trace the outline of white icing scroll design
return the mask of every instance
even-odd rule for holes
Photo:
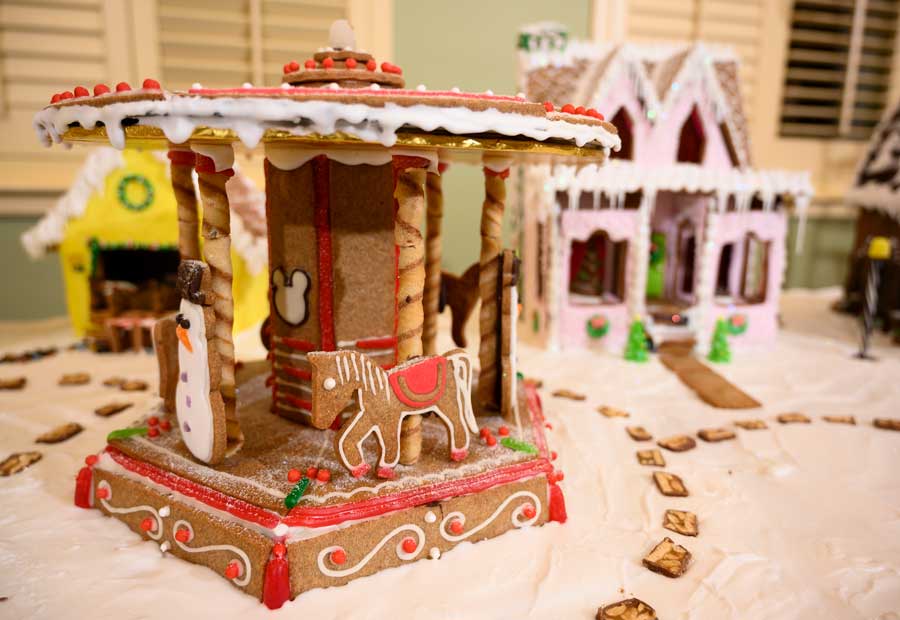
[[[440,523],[440,534],[446,541],[457,542],[464,540],[486,527],[513,501],[521,497],[527,497],[532,501],[535,512],[534,517],[523,519],[522,511],[528,504],[523,504],[514,509],[511,514],[511,521],[514,527],[519,528],[532,525],[537,520],[541,513],[541,502],[536,495],[528,491],[519,491],[507,497],[494,512],[491,516],[475,527],[456,535],[449,533],[446,528],[448,524],[455,520],[459,520],[464,527],[465,523],[465,515],[459,511],[449,512]]]
[[[343,577],[355,574],[367,564],[389,540],[401,532],[408,531],[413,532],[417,538],[416,548],[409,554],[402,549],[403,539],[396,545],[396,552],[399,559],[408,561],[413,559],[423,550],[425,543],[425,533],[419,526],[412,524],[405,524],[396,528],[382,538],[380,542],[359,562],[353,566],[342,570],[335,570],[326,566],[325,559],[333,552],[339,550],[343,551],[342,547],[334,545],[324,548],[318,555],[317,562],[319,570],[324,574],[331,577]]]
[[[173,526],[172,531],[172,537],[178,547],[184,551],[190,553],[200,553],[216,551],[228,551],[233,553],[239,557],[243,563],[243,569],[240,575],[234,578],[233,581],[237,586],[246,586],[250,581],[252,572],[250,559],[244,551],[232,545],[212,545],[192,548],[187,546],[175,536],[176,532],[182,527],[188,530],[190,536],[189,541],[193,539],[194,535],[193,529],[190,523],[185,520],[177,520]]]
[[[107,498],[100,498],[100,502],[108,512],[116,514],[129,514],[137,512],[147,512],[151,513],[156,522],[156,528],[152,531],[145,532],[152,540],[159,540],[163,534],[162,518],[156,509],[147,505],[142,505],[124,508],[116,507],[112,506],[107,500],[112,498],[112,488],[106,480],[101,480],[97,485],[97,489],[104,488],[107,492]]]

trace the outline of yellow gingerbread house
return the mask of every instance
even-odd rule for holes
[[[59,252],[65,284],[68,309],[75,331],[98,349],[142,348],[151,345],[150,329],[157,317],[178,309],[179,297],[174,284],[179,261],[177,207],[166,159],[150,152],[106,148],[92,151],[70,189],[37,225],[22,235],[23,246],[34,259],[53,251]],[[234,269],[235,331],[244,330],[268,315],[267,246],[265,224],[265,197],[246,176],[237,173],[227,184],[232,212],[232,257]]]

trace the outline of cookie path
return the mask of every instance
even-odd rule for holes
[[[700,361],[695,355],[685,348],[674,346],[668,346],[664,344],[660,349],[659,358],[661,363],[675,374],[684,384],[695,392],[705,402],[715,407],[725,409],[752,409],[760,407],[760,403],[706,364]]]
[[[5,542],[6,566],[17,578],[6,581],[4,612],[11,617],[31,617],[39,604],[43,617],[134,617],[136,599],[145,618],[167,618],[175,608],[186,616],[269,620],[275,617],[362,617],[402,617],[409,608],[433,611],[432,616],[475,618],[593,618],[599,606],[635,596],[653,607],[660,618],[686,620],[752,618],[783,620],[785,609],[796,619],[846,618],[860,620],[894,611],[900,592],[900,535],[896,523],[900,500],[895,467],[900,454],[899,433],[872,428],[874,417],[896,417],[900,349],[877,349],[882,361],[864,366],[852,360],[857,334],[853,320],[827,311],[831,298],[788,292],[781,308],[787,325],[772,358],[736,352],[726,376],[765,404],[759,411],[723,412],[704,404],[655,359],[640,368],[613,357],[553,355],[522,347],[522,372],[545,382],[541,394],[553,430],[547,436],[563,472],[569,521],[458,548],[438,562],[420,562],[411,570],[390,570],[334,590],[312,591],[273,615],[207,569],[162,558],[155,545],[141,542],[120,523],[71,506],[72,479],[85,454],[150,405],[156,369],[153,357],[128,354],[110,357],[65,353],[29,364],[0,366],[0,372],[29,377],[25,391],[0,393],[0,452],[6,454],[34,449],[20,444],[70,418],[86,430],[63,444],[41,447],[45,458],[20,474],[0,480],[0,492],[7,501],[0,536]],[[623,425],[643,425],[657,437],[695,433],[702,428],[725,426],[737,430],[738,438],[666,455],[667,469],[682,477],[692,492],[688,498],[661,497],[649,477],[654,468],[638,465],[633,452],[644,447],[627,436]],[[689,549],[694,559],[684,576],[672,580],[643,568],[640,560],[666,536]],[[123,394],[100,386],[100,379],[117,374],[151,381],[151,391],[133,393],[135,409],[102,419],[92,410]],[[693,511],[700,521],[700,536],[689,539],[661,527],[666,509]],[[55,388],[58,375],[88,367],[97,380],[84,387]],[[778,424],[774,417],[790,410],[810,415],[812,424]],[[562,386],[586,393],[583,403],[548,396]],[[629,411],[631,418],[607,418],[593,410],[602,403]],[[745,431],[730,422],[750,418],[765,419],[768,430]],[[24,351],[31,343],[11,342],[0,325],[1,350]],[[823,415],[855,415],[857,426],[824,423]],[[258,337],[238,337],[239,358],[250,358],[245,345]],[[128,579],[127,597],[119,580],[97,580],[102,573]],[[402,587],[403,597],[383,595]]]

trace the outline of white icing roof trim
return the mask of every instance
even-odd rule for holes
[[[619,137],[599,126],[581,124],[490,109],[477,111],[462,107],[442,107],[420,103],[409,107],[387,102],[382,106],[319,100],[301,101],[260,97],[223,97],[207,98],[185,95],[171,95],[168,99],[124,102],[100,107],[81,105],[45,108],[34,116],[33,125],[44,146],[60,140],[70,123],[80,123],[82,127],[91,128],[101,122],[105,125],[111,144],[120,150],[125,144],[125,134],[120,122],[126,117],[139,118],[139,124],[158,127],[172,143],[185,143],[197,127],[232,128],[242,143],[249,148],[255,148],[267,129],[281,129],[296,135],[347,133],[366,141],[380,143],[387,147],[394,146],[400,127],[410,126],[429,132],[442,129],[454,134],[496,133],[507,136],[522,136],[541,141],[549,139],[572,140],[578,147],[594,142],[607,149],[618,148]]]

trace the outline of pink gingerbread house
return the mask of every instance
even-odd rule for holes
[[[699,44],[674,46],[603,46],[569,41],[560,29],[541,25],[523,31],[519,39],[521,88],[529,98],[561,106],[583,106],[600,110],[618,129],[622,144],[606,166],[577,169],[566,166],[535,166],[526,171],[519,231],[523,252],[523,315],[533,340],[550,347],[595,347],[621,352],[632,320],[639,316],[656,343],[690,339],[706,350],[718,318],[729,319],[742,335],[734,344],[771,343],[776,334],[778,303],[786,260],[787,207],[793,206],[802,217],[813,192],[808,173],[755,169],[751,165],[748,131],[739,89],[737,60],[731,51]]]

